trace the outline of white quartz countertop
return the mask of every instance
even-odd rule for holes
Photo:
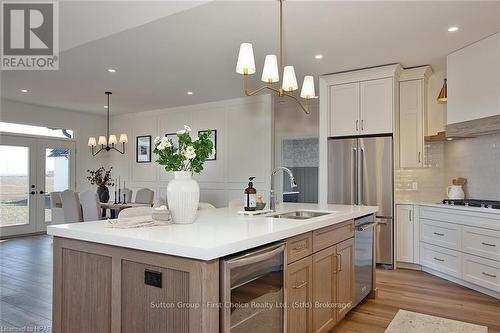
[[[490,214],[496,215],[500,215],[500,209],[487,208],[479,207],[466,206],[456,205],[452,205],[440,203],[431,203],[398,201],[396,204],[399,205],[406,205],[404,204],[432,207],[448,209],[455,210],[474,212]]]
[[[101,221],[54,225],[47,227],[47,233],[54,236],[129,248],[202,260],[211,260],[263,245],[351,219],[374,213],[379,209],[375,206],[322,205],[314,204],[299,204],[288,203],[277,206],[276,211],[280,213],[302,210],[326,212],[330,214],[304,220],[280,219],[266,216],[270,214],[258,216],[242,216],[237,214],[237,208],[224,208],[200,210],[195,223],[187,225],[176,224],[165,226],[160,226],[126,229],[108,228],[108,221]]]

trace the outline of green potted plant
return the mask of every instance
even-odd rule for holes
[[[178,143],[176,146],[168,137],[161,138],[157,136],[154,141],[154,153],[157,157],[156,162],[164,167],[167,172],[174,172],[174,179],[170,181],[167,187],[167,202],[174,223],[186,224],[187,223],[193,223],[196,217],[199,201],[199,186],[196,180],[192,179],[193,173],[200,173],[203,169],[204,164],[209,155],[215,153],[212,141],[209,139],[211,131],[200,133],[198,137],[192,139],[190,135],[191,129],[188,125],[184,125],[184,129],[176,132]]]

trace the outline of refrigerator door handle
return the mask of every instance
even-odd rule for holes
[[[363,190],[364,176],[363,172],[364,162],[364,148],[362,147],[358,150],[360,150],[360,162],[358,167],[359,169],[359,180],[358,184],[359,184],[358,188],[359,194],[359,205],[363,205],[364,204],[363,199]]]
[[[358,158],[358,150],[355,146],[353,149],[352,147],[354,159],[354,165],[352,170],[353,174],[353,186],[351,194],[352,204],[357,205],[358,203],[358,180],[357,176]]]

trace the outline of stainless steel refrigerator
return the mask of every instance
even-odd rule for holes
[[[394,256],[393,235],[393,149],[392,136],[369,136],[371,137],[333,138],[328,139],[328,202],[334,204],[365,205],[378,206],[376,236],[376,260],[378,264],[387,265],[393,265]]]

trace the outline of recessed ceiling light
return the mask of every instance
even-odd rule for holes
[[[315,54],[315,59],[322,59],[323,57],[323,55],[321,54],[317,54],[316,56]]]
[[[453,139],[452,137],[449,137],[445,140],[450,141],[454,140]]]
[[[187,94],[188,95],[193,95],[193,92],[192,91],[188,91]]]
[[[448,32],[455,32],[459,30],[459,27],[456,26],[452,26],[448,28]]]
[[[116,71],[116,69],[111,68],[110,67],[107,71],[111,73],[115,73]]]
[[[26,89],[21,89],[20,91],[23,93],[27,93],[29,91]]]

